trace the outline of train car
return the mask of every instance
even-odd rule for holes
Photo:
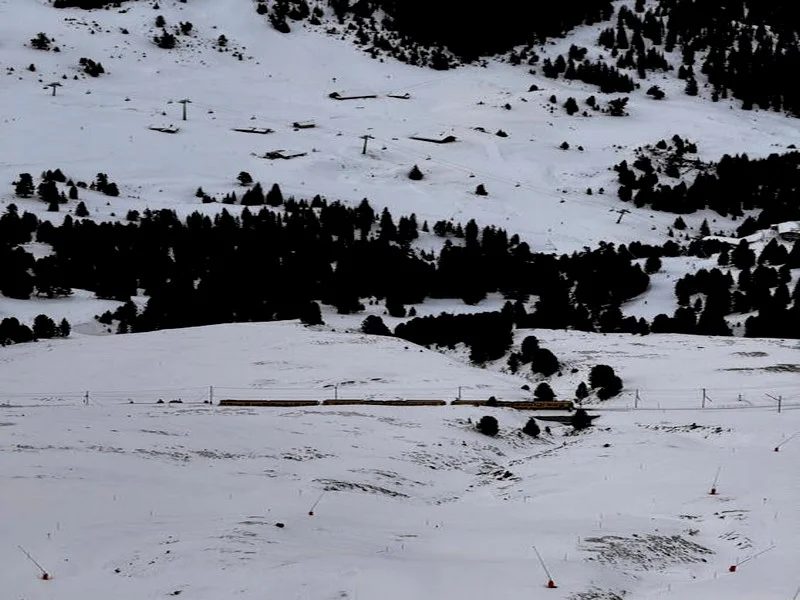
[[[499,402],[498,405],[501,406],[513,408],[519,410],[565,410],[570,411],[574,410],[574,404],[570,401],[558,401],[554,400],[552,401],[506,402]]]
[[[499,400],[495,401],[481,400],[453,400],[450,404],[454,406],[479,406],[502,407],[512,408],[520,410],[565,410],[570,411],[574,410],[574,404],[570,401],[505,401]]]
[[[254,407],[291,407],[318,406],[321,402],[313,400],[248,400],[224,399],[219,401],[219,406]]]
[[[412,400],[377,400],[370,402],[373,404],[383,406],[443,406],[447,404],[447,402],[443,400],[410,399]]]
[[[371,404],[372,402],[368,400],[360,399],[327,399],[322,401],[322,405],[329,406],[339,406],[360,405]]]

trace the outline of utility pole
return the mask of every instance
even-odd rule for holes
[[[612,212],[616,212],[619,213],[619,217],[617,219],[616,224],[619,224],[625,214],[630,213],[630,210],[623,208],[624,209],[614,210],[612,208]]]
[[[782,411],[782,396],[778,396],[776,397],[769,394],[764,394],[768,397],[772,399],[777,402],[778,412],[779,413],[783,412]]]
[[[369,139],[374,139],[374,137],[368,134],[364,135],[360,137],[364,140],[362,151],[362,155],[366,154],[367,148],[367,144]]]
[[[177,101],[183,105],[182,110],[182,120],[185,121],[187,120],[187,109],[186,107],[188,103],[191,103],[191,100],[187,99],[182,99],[182,100]]]

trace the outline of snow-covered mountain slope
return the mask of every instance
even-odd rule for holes
[[[203,403],[210,398],[484,398],[523,399],[533,376],[507,374],[503,360],[482,370],[394,338],[343,333],[384,308],[372,305],[355,318],[325,313],[326,328],[304,328],[293,322],[227,325],[119,336],[91,336],[86,320],[117,305],[78,290],[68,300],[2,300],[0,316],[45,313],[82,325],[71,338],[3,347],[0,366],[0,591],[11,600],[186,598],[418,599],[561,598],[570,600],[791,598],[799,583],[795,574],[798,482],[797,343],[784,341],[656,335],[638,337],[539,330],[532,333],[563,362],[562,374],[549,380],[559,398],[569,399],[594,364],[612,365],[626,383],[623,395],[591,409],[601,415],[594,428],[577,435],[557,423],[538,440],[518,433],[529,415],[503,408],[314,407],[299,409],[230,409]],[[663,243],[674,217],[617,201],[613,163],[632,158],[635,147],[677,134],[692,139],[705,161],[741,151],[756,157],[784,149],[796,139],[797,122],[782,116],[684,96],[673,77],[650,77],[668,93],[660,103],[634,91],[626,118],[568,116],[561,107],[567,97],[609,99],[583,83],[550,80],[496,61],[442,73],[371,59],[346,41],[300,25],[281,35],[255,14],[253,3],[228,0],[134,3],[99,11],[55,10],[44,0],[0,0],[0,202],[55,219],[76,207],[73,199],[56,215],[37,199],[16,198],[11,183],[21,173],[60,168],[73,180],[89,182],[101,171],[119,185],[120,197],[79,190],[94,219],[124,218],[128,211],[159,208],[214,213],[223,205],[199,203],[197,187],[216,197],[237,189],[240,170],[297,197],[324,196],[354,204],[367,196],[373,205],[425,221],[474,219],[518,233],[537,251],[569,252],[604,241]],[[673,308],[672,286],[681,273],[713,261],[668,259],[648,294],[624,307],[628,314],[650,317]],[[171,26],[192,22],[173,51],[153,44],[158,14]],[[544,49],[543,56],[596,40],[599,27],[583,27]],[[418,312],[497,309],[503,301],[495,295],[474,308],[434,301],[417,307]],[[734,222],[703,212],[685,217],[691,232],[707,217],[714,232],[730,233]],[[499,419],[501,435],[491,439],[476,432],[473,423],[485,414]],[[81,73],[81,58],[101,62],[106,72],[95,79]],[[41,31],[59,51],[33,50],[28,42]],[[257,158],[275,149],[305,154],[287,161]],[[450,145],[411,140],[413,136],[456,136]],[[331,92],[377,95],[364,100],[334,100]],[[426,176],[415,183],[405,176],[416,163]],[[232,131],[250,127],[273,130],[264,135]],[[485,198],[472,193],[480,182],[489,190]],[[191,99],[183,122],[179,100]],[[46,581],[25,551],[49,573]],[[178,128],[172,135],[149,127]],[[28,245],[40,257],[49,249]],[[549,569],[542,571],[534,545]]]
[[[647,410],[647,391],[638,411],[603,411],[594,428],[577,435],[552,422],[552,433],[535,440],[518,432],[529,416],[509,409],[456,407],[316,407],[297,409],[231,409],[199,403],[202,393],[179,404],[154,405],[156,388],[198,388],[209,380],[279,390],[315,392],[346,377],[353,392],[393,390],[419,382],[444,393],[462,384],[473,393],[509,388],[520,380],[458,366],[438,354],[402,346],[396,340],[317,333],[288,324],[227,326],[58,341],[6,348],[0,372],[11,406],[0,406],[0,516],[0,585],[6,597],[38,600],[113,596],[122,600],[176,596],[205,600],[224,597],[481,599],[485,598],[699,598],[788,599],[796,587],[797,480],[794,471],[800,449],[797,397],[780,414],[773,408],[701,409],[690,386],[747,386],[785,394],[792,382],[788,367],[798,350],[784,343],[729,339],[707,344],[694,337],[649,336],[647,348],[621,336],[585,336],[543,332],[541,341],[582,372],[600,356],[631,382],[673,389],[665,410]],[[104,390],[129,390],[118,394],[91,394],[89,405],[67,394],[40,398],[11,393],[40,386],[79,388],[86,380]],[[475,432],[474,421],[488,413],[500,420],[500,436],[491,439]],[[546,590],[548,576],[537,563],[536,546],[558,588]],[[47,581],[17,546],[28,552],[51,576]],[[608,407],[625,408],[630,397],[610,401]]]
[[[6,158],[0,167],[1,180],[10,182],[20,173],[60,168],[74,180],[90,181],[102,171],[121,187],[119,199],[81,191],[93,218],[125,217],[127,210],[166,206],[183,212],[220,210],[217,204],[202,206],[193,194],[198,187],[218,197],[237,188],[236,177],[242,169],[268,185],[277,181],[285,193],[307,198],[317,194],[356,203],[364,197],[399,214],[415,213],[422,220],[473,218],[517,232],[537,250],[571,251],[601,241],[662,241],[673,216],[636,208],[617,225],[619,202],[611,165],[630,157],[634,147],[678,134],[698,142],[701,158],[713,160],[725,153],[747,152],[755,157],[783,149],[796,138],[797,122],[775,113],[739,111],[725,101],[715,103],[683,95],[674,76],[650,76],[668,92],[666,101],[653,101],[641,89],[632,93],[628,117],[566,115],[560,105],[571,95],[581,103],[590,95],[605,99],[590,85],[529,75],[526,69],[495,62],[440,72],[372,59],[349,43],[297,25],[289,35],[276,32],[245,3],[201,0],[162,3],[156,11],[147,3],[127,3],[121,8],[96,11],[51,8],[43,1],[8,0],[2,4],[2,132]],[[171,26],[190,21],[193,26],[172,51],[158,48],[152,41],[158,14]],[[600,26],[582,27],[544,53],[564,52],[570,43],[591,44]],[[0,191],[2,202],[46,215],[43,203],[15,199],[10,185]],[[107,72],[94,79],[80,73],[80,58],[101,62]],[[32,50],[29,40],[43,31],[61,51]],[[254,156],[277,150],[308,153],[292,160],[267,160]],[[412,136],[456,136],[457,142],[439,145],[408,139]],[[378,95],[366,100],[334,100],[327,96],[332,92]],[[427,177],[414,183],[405,175],[417,163]],[[270,128],[272,134],[256,135],[231,131],[247,127]],[[176,126],[181,131],[172,135],[149,130],[150,126]],[[315,129],[295,129],[292,123],[313,120]],[[181,99],[191,99],[185,122],[181,120]],[[229,40],[227,52],[215,47],[221,33]],[[713,230],[728,230],[730,223],[718,216]],[[487,198],[473,194],[478,182],[487,186]],[[694,227],[709,214],[696,214],[687,221]],[[60,82],[55,98],[45,84]],[[410,93],[408,101],[387,95]],[[363,135],[372,136],[363,155]],[[534,83],[541,91],[527,92]]]

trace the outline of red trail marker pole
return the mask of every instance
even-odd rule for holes
[[[790,436],[782,442],[775,446],[774,451],[775,452],[779,452],[780,447],[781,447],[786,444],[798,435],[800,432],[796,432]]]
[[[51,576],[25,549],[18,545],[19,550],[23,552],[28,559],[41,571],[40,579],[45,580],[51,580]]]
[[[318,498],[313,504],[310,509],[308,513],[309,516],[314,516],[314,511],[316,507],[319,503],[325,494],[327,490],[326,490],[322,492]]]
[[[546,587],[550,589],[558,588],[553,579],[543,559],[536,546],[532,546],[544,571],[547,577],[547,582]]]
[[[728,570],[732,573],[737,571],[737,568],[741,565],[775,548],[777,546],[773,545],[746,558],[731,565]]]
[[[711,487],[709,493],[711,495],[716,495],[717,493],[717,484],[720,472],[721,472],[721,465],[717,470]]]

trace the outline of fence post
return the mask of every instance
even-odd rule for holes
[[[779,415],[781,413],[782,403],[782,397],[780,394],[778,397],[778,411]]]
[[[89,404],[89,391],[86,391],[84,397],[84,404],[88,406]]]
[[[214,393],[213,386],[209,386],[209,404],[212,405],[213,405],[214,401]]]
[[[458,392],[457,399],[460,401],[462,398],[462,386],[458,386]]]
[[[338,400],[338,383],[334,385],[334,399],[337,400]]]
[[[704,388],[702,388],[702,397],[701,408],[705,408],[706,402],[706,389]]]
[[[635,390],[634,407],[635,409],[638,408],[638,404],[640,399],[639,390],[637,389]]]

